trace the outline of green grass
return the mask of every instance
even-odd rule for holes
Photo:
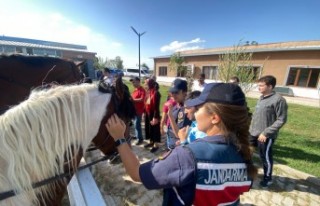
[[[320,177],[320,109],[318,108],[294,104],[289,103],[288,116],[288,120],[285,126],[282,128],[273,148],[274,150],[274,160],[280,163],[315,176]],[[166,101],[167,93],[169,87],[160,85],[161,100],[160,109],[161,111],[163,103]],[[249,108],[253,113],[257,100],[257,99],[247,98]],[[126,82],[132,92],[133,88],[130,82]]]

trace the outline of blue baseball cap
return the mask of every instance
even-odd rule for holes
[[[199,97],[194,99],[188,100],[185,103],[186,106],[189,107],[197,106],[208,102],[212,102],[222,104],[241,106],[245,106],[246,104],[246,99],[244,94],[242,90],[238,85],[230,83],[211,83],[207,84]]]
[[[173,83],[173,85],[170,89],[169,92],[174,93],[176,93],[180,91],[181,90],[186,92],[188,89],[187,85],[187,81],[185,80],[179,79],[175,79]]]

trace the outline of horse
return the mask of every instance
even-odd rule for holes
[[[29,95],[32,88],[52,83],[61,84],[79,83],[82,79],[78,67],[74,62],[58,58],[38,56],[10,55],[0,55],[0,115],[2,114],[12,106],[17,104],[24,100]]]
[[[112,100],[112,93],[103,93],[99,92],[96,85],[82,84],[84,85],[62,86],[58,86],[47,90],[37,91],[33,91],[28,99],[10,109],[4,114],[0,116],[0,193],[11,189],[15,190],[16,196],[1,201],[0,205],[30,205],[41,204],[41,200],[50,199],[52,194],[55,193],[55,184],[46,185],[39,188],[33,189],[33,184],[47,178],[64,172],[65,168],[65,158],[67,159],[69,170],[77,168],[77,162],[72,158],[87,148],[94,137],[98,134],[101,123],[104,125],[104,119],[107,114],[107,106]],[[112,138],[106,138],[111,141],[114,149],[114,143]]]
[[[11,107],[21,102],[29,95],[31,90],[40,86],[47,86],[54,83],[59,85],[68,84],[78,84],[86,81],[80,74],[80,70],[83,66],[85,62],[83,61],[74,62],[69,59],[65,59],[49,57],[39,56],[9,55],[0,55],[0,116]],[[125,104],[123,108],[130,109],[129,113],[123,113],[123,117],[128,120],[134,118],[134,113],[130,112],[135,110],[129,100],[130,96],[124,87],[122,80],[115,82],[117,95],[120,103],[122,102]],[[102,126],[99,130],[99,135],[93,141],[105,155],[109,150],[109,146],[104,144],[104,135],[108,135]],[[112,105],[109,111],[114,111]]]
[[[74,63],[65,60],[48,58],[49,57],[35,57],[13,56],[0,56],[0,80],[8,85],[8,89],[2,88],[0,83],[0,90],[1,94],[0,99],[0,107],[4,112],[10,107],[7,105],[13,105],[17,104],[27,96],[33,88],[43,84],[43,82],[50,83],[53,81],[63,84],[70,83],[79,83],[81,79],[77,69]],[[93,142],[99,150],[100,150],[106,155],[110,155],[116,151],[112,139],[103,125],[111,115],[115,112],[124,120],[128,122],[135,116],[135,110],[128,90],[120,77],[115,79],[114,87],[111,88],[113,94],[111,98],[110,104],[108,104],[107,113],[103,118],[99,128],[98,134],[94,137]],[[65,180],[60,180],[55,183],[56,187],[50,198],[40,198],[40,205],[59,205],[66,190],[66,186],[70,179],[69,177]],[[24,77],[35,76],[39,76],[43,77],[46,72],[46,78],[31,78],[31,81],[27,78],[14,78],[20,73],[18,72],[23,68],[22,72],[27,75]],[[79,152],[76,157],[77,166],[83,154]],[[11,103],[3,103],[7,101],[6,97],[11,95]],[[109,88],[102,87],[105,92]],[[11,69],[10,73],[4,71],[9,69]],[[68,167],[66,167],[64,171],[68,171]],[[20,98],[18,94],[23,95]],[[28,69],[28,73],[24,72]],[[37,72],[41,69],[41,73]]]

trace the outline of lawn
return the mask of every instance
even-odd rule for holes
[[[320,177],[320,109],[318,108],[311,107],[289,103],[288,116],[288,120],[285,126],[280,131],[280,133],[275,143],[274,150],[274,157],[275,161],[280,163],[315,176]],[[161,101],[160,111],[161,110],[167,96],[168,87],[166,86],[160,85]],[[249,108],[253,113],[257,100],[257,99],[247,98]],[[132,92],[133,89],[130,82],[126,82]]]

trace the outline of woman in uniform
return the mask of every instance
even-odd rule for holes
[[[126,142],[123,136],[125,129],[125,124],[115,115],[108,120],[106,126],[115,141],[123,163],[127,172],[134,181],[142,182],[147,189],[164,189],[163,205],[198,205],[202,206],[225,205],[238,205],[240,200],[240,195],[249,190],[256,175],[257,171],[252,162],[252,152],[249,146],[249,129],[250,119],[246,104],[245,96],[240,87],[234,84],[226,83],[213,83],[207,85],[199,97],[186,102],[187,106],[193,106],[197,108],[195,115],[199,130],[205,132],[207,136],[197,140],[189,144],[177,147],[160,158],[141,164]]]

